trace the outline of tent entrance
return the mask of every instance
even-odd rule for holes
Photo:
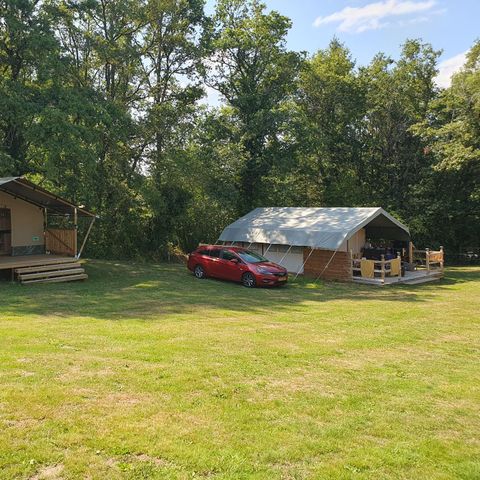
[[[10,209],[6,208],[0,208],[0,255],[11,255],[11,213]]]

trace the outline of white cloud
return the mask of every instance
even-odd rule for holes
[[[313,24],[316,27],[326,24],[335,23],[339,24],[338,29],[339,31],[359,33],[368,30],[377,29],[386,27],[389,23],[383,20],[391,17],[407,15],[430,10],[436,5],[436,0],[412,1],[414,0],[386,0],[368,4],[362,7],[347,7],[330,15],[316,18]]]
[[[468,50],[443,61],[438,65],[439,72],[435,79],[436,84],[440,87],[444,88],[448,88],[451,83],[451,79],[452,75],[460,70],[464,65],[466,61],[466,57]]]

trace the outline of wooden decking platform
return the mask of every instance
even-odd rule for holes
[[[66,263],[74,261],[73,257],[62,256],[56,255],[49,255],[45,254],[43,255],[35,255],[13,256],[0,256],[0,270],[5,269],[12,269],[36,266],[43,265]]]
[[[12,280],[17,279],[21,284],[34,283],[52,283],[67,282],[77,280],[86,280],[88,276],[83,268],[80,260],[70,257],[55,255],[29,255],[25,256],[16,256],[0,257],[0,270],[12,270]]]
[[[440,280],[443,276],[443,270],[431,270],[429,271],[422,269],[420,270],[405,272],[405,275],[401,277],[385,277],[384,281],[380,278],[366,278],[358,276],[353,276],[353,281],[356,283],[367,284],[380,286],[398,284],[420,284]]]

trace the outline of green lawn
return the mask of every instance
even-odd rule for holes
[[[178,479],[201,478],[224,479],[480,479],[480,268],[450,269],[442,283],[382,288],[331,283],[310,284],[302,281],[280,289],[247,289],[238,285],[213,280],[197,281],[180,266],[103,262],[88,263],[89,280],[85,283],[22,286],[0,282],[0,479],[120,479]]]

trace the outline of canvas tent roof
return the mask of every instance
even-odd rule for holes
[[[230,241],[289,245],[310,247],[331,250],[339,248],[344,241],[349,239],[360,229],[367,226],[376,237],[381,237],[390,239],[409,240],[409,229],[380,207],[360,207],[350,208],[342,207],[320,208],[282,207],[256,208],[225,228],[220,236],[219,241]]]
[[[3,191],[13,196],[42,208],[47,208],[58,214],[72,214],[76,207],[78,216],[95,216],[94,214],[82,208],[78,207],[72,203],[56,195],[21,177],[5,177],[0,179],[0,191]]]

